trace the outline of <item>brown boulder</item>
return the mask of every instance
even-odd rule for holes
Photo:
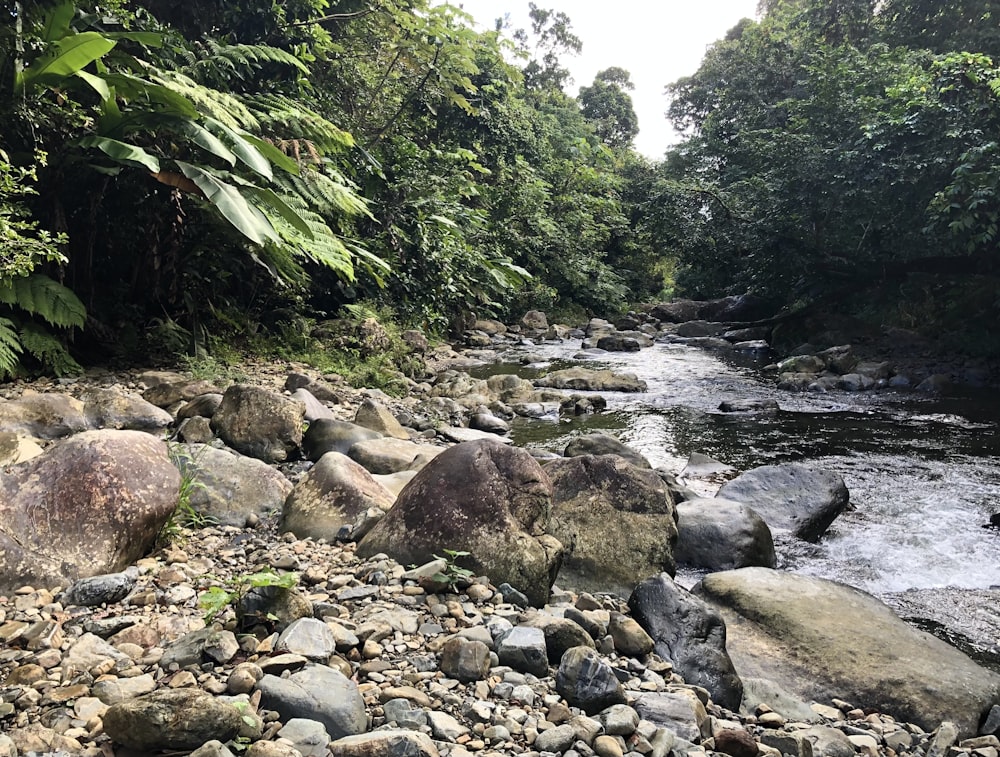
[[[305,412],[305,405],[301,402],[259,387],[238,384],[229,387],[223,396],[222,402],[212,419],[212,427],[227,444],[243,454],[271,463],[280,463],[297,457],[302,443]]]
[[[545,604],[559,566],[563,546],[545,532],[549,522],[551,483],[539,465],[526,451],[487,439],[456,445],[436,457],[415,476],[386,515],[358,545],[358,556],[369,557],[382,551],[403,564],[424,564],[447,549],[469,551],[466,563],[473,571],[487,575],[496,584],[507,582],[527,595],[532,604]]]
[[[144,432],[108,430],[84,432],[56,445],[37,458],[9,469],[0,479],[0,594],[22,585],[51,586],[66,585],[80,578],[121,571],[151,548],[158,533],[177,504],[180,475],[170,461],[165,443]]]
[[[635,467],[617,455],[579,455],[574,457],[553,460],[544,467],[553,485],[552,515],[548,531],[568,549],[559,577],[560,584],[587,591],[617,591],[627,595],[638,582],[651,575],[666,571],[672,575],[676,569],[673,547],[677,539],[677,527],[673,499],[665,484],[655,472]]]

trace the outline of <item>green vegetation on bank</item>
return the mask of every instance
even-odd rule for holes
[[[582,47],[567,16],[530,4],[531,29],[478,30],[463,10],[428,0],[303,0],[184,6],[159,0],[0,0],[0,377],[40,369],[69,374],[83,361],[188,355],[195,366],[224,367],[237,349],[296,359],[389,387],[408,368],[398,337],[378,352],[322,334],[360,302],[391,308],[398,323],[443,335],[475,315],[508,318],[534,307],[569,318],[608,316],[672,291],[701,298],[751,291],[781,307],[843,310],[882,323],[942,330],[984,353],[1000,348],[973,325],[998,316],[996,249],[1000,198],[999,3],[985,0],[844,0],[764,0],[758,21],[744,20],[709,49],[697,73],[670,85],[670,118],[687,136],[658,163],[645,160],[630,147],[637,130],[629,72],[611,66],[571,97],[564,60]]]

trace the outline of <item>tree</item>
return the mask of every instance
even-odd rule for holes
[[[608,146],[614,148],[621,148],[629,146],[639,131],[638,120],[632,105],[631,98],[625,90],[632,90],[633,86],[629,73],[623,69],[615,67],[598,72],[591,87],[581,87],[578,98],[583,115],[593,126],[599,138]]]

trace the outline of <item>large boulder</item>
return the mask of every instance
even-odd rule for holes
[[[236,707],[197,689],[161,689],[145,696],[128,699],[109,708],[103,717],[104,730],[112,740],[140,753],[149,753],[162,750],[175,750],[186,753],[214,739],[226,741],[236,736],[241,726],[241,713]]]
[[[26,584],[50,587],[69,584],[79,578],[119,572],[148,551],[177,504],[181,476],[169,459],[166,443],[144,432],[108,430],[80,433],[46,451],[43,455],[0,474],[0,594]]]
[[[646,458],[614,437],[604,433],[593,433],[574,437],[567,445],[564,451],[564,457],[572,457],[582,455],[617,455],[636,467],[645,468],[651,467]]]
[[[302,444],[304,453],[311,461],[316,462],[329,452],[337,452],[345,455],[355,443],[362,441],[382,438],[382,434],[377,431],[350,422],[333,419],[320,418],[311,422],[304,435]]]
[[[353,445],[347,453],[349,457],[374,474],[385,475],[420,467],[429,459],[440,454],[444,448],[432,445],[416,443],[389,437],[383,437],[375,439],[362,441]]]
[[[284,504],[282,515],[281,530],[293,533],[301,539],[309,538],[335,540],[343,526],[351,527],[371,508],[386,512],[395,500],[395,496],[373,478],[366,469],[346,456],[336,452],[330,452],[323,456],[296,486]]]
[[[595,391],[600,392],[613,391],[633,393],[646,391],[647,386],[645,382],[637,378],[635,374],[629,373],[616,373],[610,370],[595,370],[579,367],[574,367],[550,372],[545,376],[534,380],[534,385],[538,387],[584,391]]]
[[[159,431],[173,424],[173,415],[138,396],[125,391],[122,387],[113,387],[92,389],[84,395],[85,411],[89,427],[96,429],[104,428],[152,431]]]
[[[551,503],[551,483],[537,462],[525,450],[482,439],[457,445],[439,455],[424,467],[403,491],[388,513],[359,544],[356,553],[367,558],[383,551],[401,563],[422,565],[448,549],[468,551],[467,565],[476,572],[489,576],[495,584],[508,583],[523,592],[533,604],[545,604],[560,563],[563,547],[547,533]]]
[[[664,571],[673,574],[676,568],[673,551],[677,535],[673,500],[662,479],[653,471],[635,467],[617,455],[583,455],[569,458],[554,459],[544,468],[552,483],[552,513],[548,531],[568,549],[559,575],[560,584],[587,591],[617,591],[626,595],[644,577]]]
[[[772,532],[790,532],[793,536],[806,541],[817,541],[833,521],[848,505],[849,493],[841,476],[833,472],[795,464],[781,464],[764,466],[750,470],[722,486],[718,493],[718,497],[747,504],[764,519]]]
[[[763,519],[747,505],[717,497],[688,500],[677,505],[678,525],[678,539],[673,553],[679,565],[711,571],[729,570],[750,566],[775,567],[776,562],[774,544],[769,528]]]
[[[292,490],[292,483],[276,469],[260,460],[203,444],[192,444],[187,447],[187,453],[173,455],[181,473],[192,478],[193,485],[189,487],[189,503],[194,510],[217,524],[240,527],[245,525],[249,516],[264,517],[271,512],[279,510]]]
[[[236,384],[228,388],[224,394],[222,403],[212,418],[212,427],[227,444],[243,454],[271,463],[280,463],[297,457],[302,443],[305,405],[301,402],[259,387]]]
[[[633,617],[655,641],[654,651],[662,658],[670,661],[688,684],[701,686],[709,691],[713,701],[731,710],[738,711],[743,693],[743,685],[727,650],[727,626],[721,615],[704,601],[676,584],[669,575],[664,573],[645,580],[636,587],[628,602]]]
[[[0,402],[0,431],[19,433],[43,439],[56,439],[86,430],[88,426],[84,404],[75,398],[59,393],[39,393],[26,389],[18,400]]]
[[[956,721],[963,736],[975,736],[981,718],[1000,698],[1000,675],[983,668],[952,646],[903,622],[886,605],[860,590],[827,580],[759,568],[748,568],[708,575],[694,591],[721,611],[727,623],[732,659],[741,675],[768,678],[802,699],[824,702],[837,697],[893,715],[898,721],[912,722],[930,731],[944,720]]]

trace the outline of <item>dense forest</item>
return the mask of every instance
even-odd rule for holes
[[[398,322],[441,335],[468,322],[470,314],[506,318],[535,307],[568,319],[617,313],[669,294],[704,297],[750,292],[789,312],[836,309],[883,324],[933,329],[971,351],[999,353],[996,237],[1000,195],[1000,3],[984,0],[763,0],[756,20],[744,20],[710,48],[696,74],[668,85],[669,117],[686,138],[656,162],[635,153],[630,72],[610,67],[572,96],[565,60],[582,46],[567,16],[530,3],[531,28],[480,30],[460,8],[422,0],[258,0],[181,4],[160,0],[0,0],[0,376],[40,369],[69,374],[80,360],[221,353],[236,346],[303,345],[317,320],[380,308]]]

